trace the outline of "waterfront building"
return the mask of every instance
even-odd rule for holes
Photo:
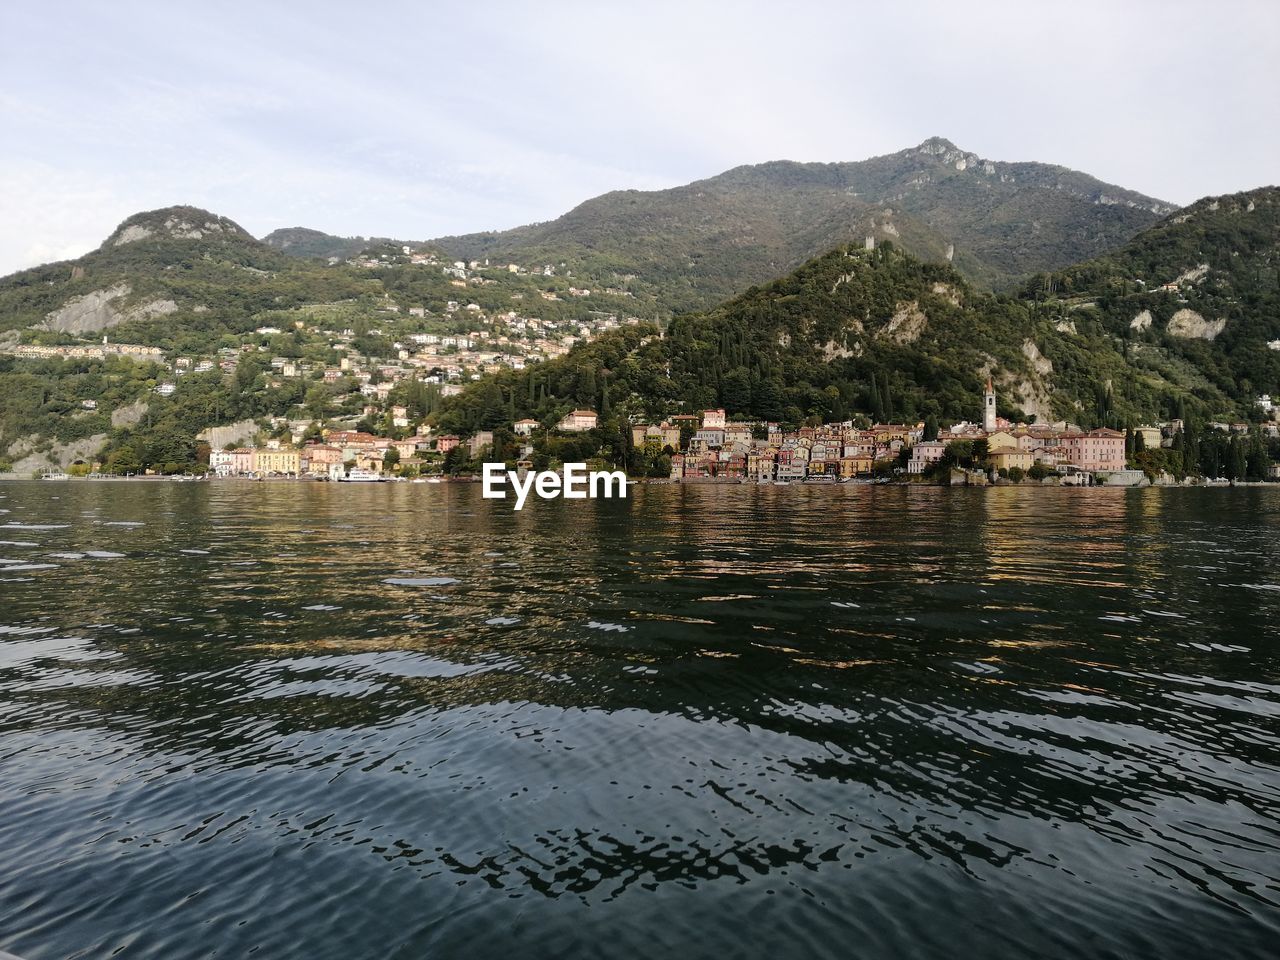
[[[316,476],[332,476],[334,466],[341,468],[344,460],[342,449],[331,444],[309,444],[303,448],[302,458],[304,462],[303,471]]]
[[[1062,436],[1060,443],[1068,463],[1085,472],[1107,472],[1125,469],[1125,435],[1118,431],[1101,428],[1083,433]]]
[[[941,460],[945,451],[945,443],[939,440],[923,441],[914,445],[911,449],[912,456],[907,463],[908,474],[921,475],[931,466]]]
[[[238,448],[230,450],[210,451],[210,468],[218,476],[233,476],[251,473],[253,469],[253,450],[248,448]]]
[[[989,450],[988,460],[992,467],[998,470],[1007,471],[1016,467],[1024,471],[1030,468],[1034,462],[1034,455],[1030,451],[1021,449],[1015,446],[1001,446]]]
[[[293,448],[283,448],[279,449],[254,449],[252,453],[252,471],[260,475],[274,474],[281,475],[298,475],[300,471],[300,454],[298,450]]]

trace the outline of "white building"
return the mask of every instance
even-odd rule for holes
[[[907,464],[908,474],[922,474],[932,465],[940,461],[945,451],[945,444],[938,440],[917,442],[911,449],[912,454]]]
[[[594,429],[597,425],[598,417],[594,411],[586,410],[574,410],[564,416],[558,424],[560,430],[572,432],[580,432]]]

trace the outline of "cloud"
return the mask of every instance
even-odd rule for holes
[[[14,8],[0,50],[0,116],[8,146],[0,158],[0,272],[96,244],[129,213],[177,202],[206,206],[261,234],[279,226],[307,225],[337,233],[423,238],[548,219],[607,189],[664,187],[766,159],[849,160],[891,152],[938,134],[991,159],[1054,161],[1178,203],[1271,181],[1280,144],[1280,4],[1222,0],[1208,17],[1199,3],[1083,1],[1072,6],[1021,2],[885,4],[648,3],[642,7],[566,2],[465,5],[381,4],[374,14],[331,2],[299,7],[238,3],[204,7],[146,2]]]

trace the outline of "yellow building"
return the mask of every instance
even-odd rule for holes
[[[1153,426],[1148,426],[1144,425],[1134,429],[1135,438],[1141,435],[1143,442],[1143,448],[1147,450],[1158,449],[1162,443],[1162,436],[1160,428]]]
[[[1018,440],[1011,433],[1003,431],[997,431],[989,434],[987,438],[988,445],[988,449],[992,451],[1000,448],[1009,447],[1019,447]]]
[[[1009,470],[1016,467],[1026,471],[1034,464],[1034,455],[1029,451],[1010,446],[1002,446],[989,450],[988,455],[989,463],[998,470]]]
[[[297,475],[300,471],[300,458],[299,451],[289,448],[280,449],[254,449],[253,454],[253,471],[260,475],[269,474],[288,474]]]
[[[873,461],[870,456],[861,455],[840,458],[840,475],[847,478],[872,473]]]

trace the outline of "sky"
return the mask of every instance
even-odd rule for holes
[[[287,226],[416,240],[551,219],[612,188],[665,188],[765,160],[846,161],[891,153],[939,135],[987,159],[1055,162],[1174,203],[1280,182],[1280,3],[1275,0],[1071,0],[1000,2],[633,2],[269,3],[111,2],[6,5],[0,37],[0,274],[86,253],[133,212],[186,203],[230,217],[257,236]]]

